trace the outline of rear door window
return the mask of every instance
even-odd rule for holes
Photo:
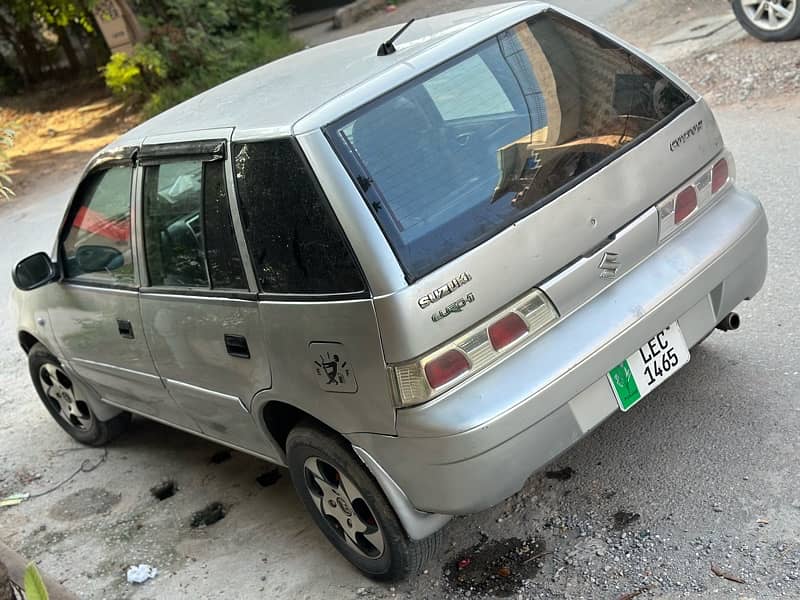
[[[270,294],[310,295],[346,294],[365,291],[365,286],[355,260],[326,199],[293,141],[283,139],[271,141],[233,145],[236,184],[243,227],[261,291]]]
[[[660,73],[612,41],[578,23],[554,13],[544,13],[506,31],[361,108],[327,128],[329,138],[364,195],[405,270],[409,281],[414,281],[493,236],[516,221],[545,204],[671,120],[692,103],[689,97]]]
[[[146,262],[151,287],[247,290],[247,284],[230,217],[222,160],[206,161],[187,159],[145,167],[144,180],[144,233]]]

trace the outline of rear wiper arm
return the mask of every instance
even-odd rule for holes
[[[413,18],[387,41],[381,44],[376,55],[381,56],[386,56],[395,53],[396,49],[394,43],[415,21],[417,19]]]

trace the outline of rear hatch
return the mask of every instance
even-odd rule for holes
[[[530,331],[579,305],[652,252],[659,242],[659,224],[653,207],[715,158],[724,146],[710,110],[664,73],[605,36],[557,12],[547,10],[449,60],[331,125],[326,133],[363,194],[405,271],[408,287],[375,300],[387,362],[408,364],[410,370],[398,370],[398,379],[420,377],[434,355],[456,349],[466,360],[450,354],[449,374],[481,361],[482,346],[496,344],[491,331],[481,327],[511,309],[520,319],[512,318],[495,334],[503,339],[523,327]],[[591,283],[561,286],[558,302],[534,289],[587,258],[600,260]],[[603,253],[625,231],[624,251]],[[411,391],[431,397],[432,389]],[[476,326],[484,335],[473,336]]]

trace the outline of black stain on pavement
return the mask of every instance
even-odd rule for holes
[[[621,510],[614,514],[612,518],[614,523],[613,527],[616,530],[621,530],[640,519],[640,514]]]
[[[212,455],[209,461],[214,464],[221,464],[231,460],[232,456],[230,451],[226,450],[221,450]]]
[[[178,488],[174,480],[165,480],[154,486],[150,490],[151,495],[159,501],[162,501],[174,496]]]
[[[545,544],[542,540],[511,538],[500,540],[489,540],[485,535],[481,542],[457,555],[455,559],[447,562],[443,570],[445,578],[452,589],[467,592],[471,595],[492,595],[500,597],[512,596],[524,587],[525,581],[534,577],[539,572],[539,564],[545,555]]]
[[[191,528],[198,528],[212,525],[220,521],[227,515],[224,506],[219,502],[215,502],[210,504],[205,508],[194,513],[191,520]]]
[[[257,477],[256,480],[260,486],[264,487],[268,487],[273,485],[281,478],[281,474],[278,468],[274,468],[265,472]]]
[[[570,479],[576,472],[570,467],[568,466],[561,469],[549,471],[546,471],[545,476],[546,478],[561,481],[565,481]]]

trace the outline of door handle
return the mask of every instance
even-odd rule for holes
[[[134,334],[132,325],[130,321],[124,320],[117,320],[118,330],[121,337],[128,339],[134,339]]]
[[[251,357],[247,341],[245,337],[240,335],[235,335],[225,334],[224,336],[225,344],[228,354],[234,357],[248,359]]]

